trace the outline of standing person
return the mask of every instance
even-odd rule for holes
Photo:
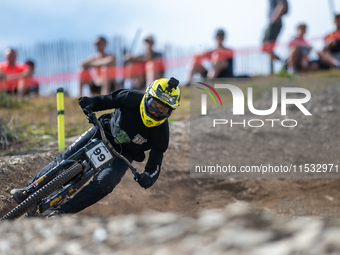
[[[334,23],[336,27],[336,30],[325,37],[324,42],[325,42],[323,50],[322,50],[318,52],[320,68],[324,69],[328,69],[332,67],[339,68],[340,68],[340,14],[337,14],[334,19]]]
[[[0,90],[10,94],[22,96],[24,95],[24,91],[27,89],[31,82],[31,78],[33,73],[32,69],[27,65],[22,63],[16,63],[17,55],[15,50],[11,48],[7,48],[5,51],[5,56],[6,62],[0,62]]]
[[[165,69],[161,53],[155,51],[154,48],[155,41],[153,35],[148,35],[144,40],[144,54],[135,57],[128,54],[127,53],[124,57],[125,62],[129,63],[126,68],[126,72],[125,74],[126,78],[130,79],[131,83],[131,87],[138,90],[142,90],[145,89],[146,84],[150,84],[154,80],[161,78],[164,74],[164,69]]]
[[[198,73],[204,78],[230,78],[234,77],[233,70],[233,50],[228,48],[224,46],[225,34],[224,29],[218,29],[215,36],[216,44],[216,48],[211,51],[201,53],[194,56],[191,66],[189,74],[188,85],[194,74]],[[210,61],[213,67],[208,71],[203,65],[204,60]]]
[[[174,78],[167,79],[161,78],[151,83],[148,87],[145,93],[135,90],[120,89],[108,95],[88,97],[81,97],[78,102],[82,109],[90,109],[94,111],[101,111],[115,108],[114,112],[102,115],[99,119],[103,126],[109,140],[113,147],[131,162],[134,160],[141,162],[145,159],[145,151],[150,150],[149,157],[145,167],[145,171],[138,177],[138,182],[141,187],[146,189],[151,187],[156,181],[160,174],[163,156],[168,147],[169,139],[169,126],[168,119],[173,112],[178,108],[180,101],[180,88],[178,87],[179,81]],[[95,175],[92,181],[53,213],[60,214],[66,213],[71,214],[76,213],[97,202],[110,193],[121,180],[128,168],[128,167],[122,159],[116,157],[111,164],[105,167]],[[41,176],[59,163],[73,154],[88,143],[94,138],[100,138],[100,133],[99,128],[93,127],[85,133],[52,162],[41,170],[37,175],[30,180],[30,185]],[[28,196],[24,189],[14,189],[10,192],[17,203],[21,203]]]
[[[293,72],[291,73],[296,73],[300,71],[305,71],[309,70],[310,66],[310,62],[308,56],[309,53],[312,48],[306,41],[304,37],[305,33],[306,33],[307,25],[303,23],[297,26],[296,31],[296,35],[293,40],[289,43],[289,51],[290,49],[289,55],[287,59],[287,65],[288,71]]]
[[[273,61],[276,60],[280,60],[280,59],[274,52],[275,43],[280,32],[282,27],[282,16],[286,14],[288,11],[288,4],[287,0],[269,0],[270,5],[269,12],[269,24],[266,30],[265,29],[265,33],[263,41],[263,46],[262,50],[268,53],[270,57],[271,69],[271,73],[273,73]]]
[[[107,94],[115,90],[116,86],[115,75],[116,57],[111,54],[106,52],[105,47],[106,49],[107,42],[104,37],[97,37],[94,42],[94,44],[98,53],[86,60],[81,63],[80,80],[79,86],[80,92],[80,97],[82,94],[82,90],[85,84],[89,85],[91,93],[94,94],[100,94],[102,95]],[[95,77],[93,78],[90,72],[90,69],[94,69],[95,73]]]

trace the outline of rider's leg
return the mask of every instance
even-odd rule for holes
[[[98,173],[93,179],[90,183],[81,190],[71,199],[61,206],[60,209],[65,213],[76,213],[97,202],[104,197],[110,193],[111,193],[115,186],[119,183],[121,179],[124,175],[128,168],[126,164],[123,160],[119,158],[115,158],[113,162]]]

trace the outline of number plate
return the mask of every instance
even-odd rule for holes
[[[99,168],[102,166],[107,164],[113,157],[106,145],[103,143],[101,142],[96,145],[96,146],[92,148],[88,151],[86,153],[88,157],[92,163],[95,168]]]

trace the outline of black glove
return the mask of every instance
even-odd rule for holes
[[[137,181],[141,187],[145,188],[146,189],[151,187],[153,183],[149,175],[149,173],[144,172],[142,173],[138,176],[138,180]]]
[[[88,97],[81,97],[78,99],[78,103],[83,110],[86,109],[91,110],[93,106],[93,104],[92,100]]]

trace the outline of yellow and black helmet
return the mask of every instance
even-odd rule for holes
[[[180,90],[178,86],[179,81],[173,77],[169,79],[163,78],[156,80],[149,85],[142,100],[140,105],[140,109],[141,117],[145,126],[150,127],[154,127],[164,123],[166,119],[170,116],[179,105],[180,99]]]

